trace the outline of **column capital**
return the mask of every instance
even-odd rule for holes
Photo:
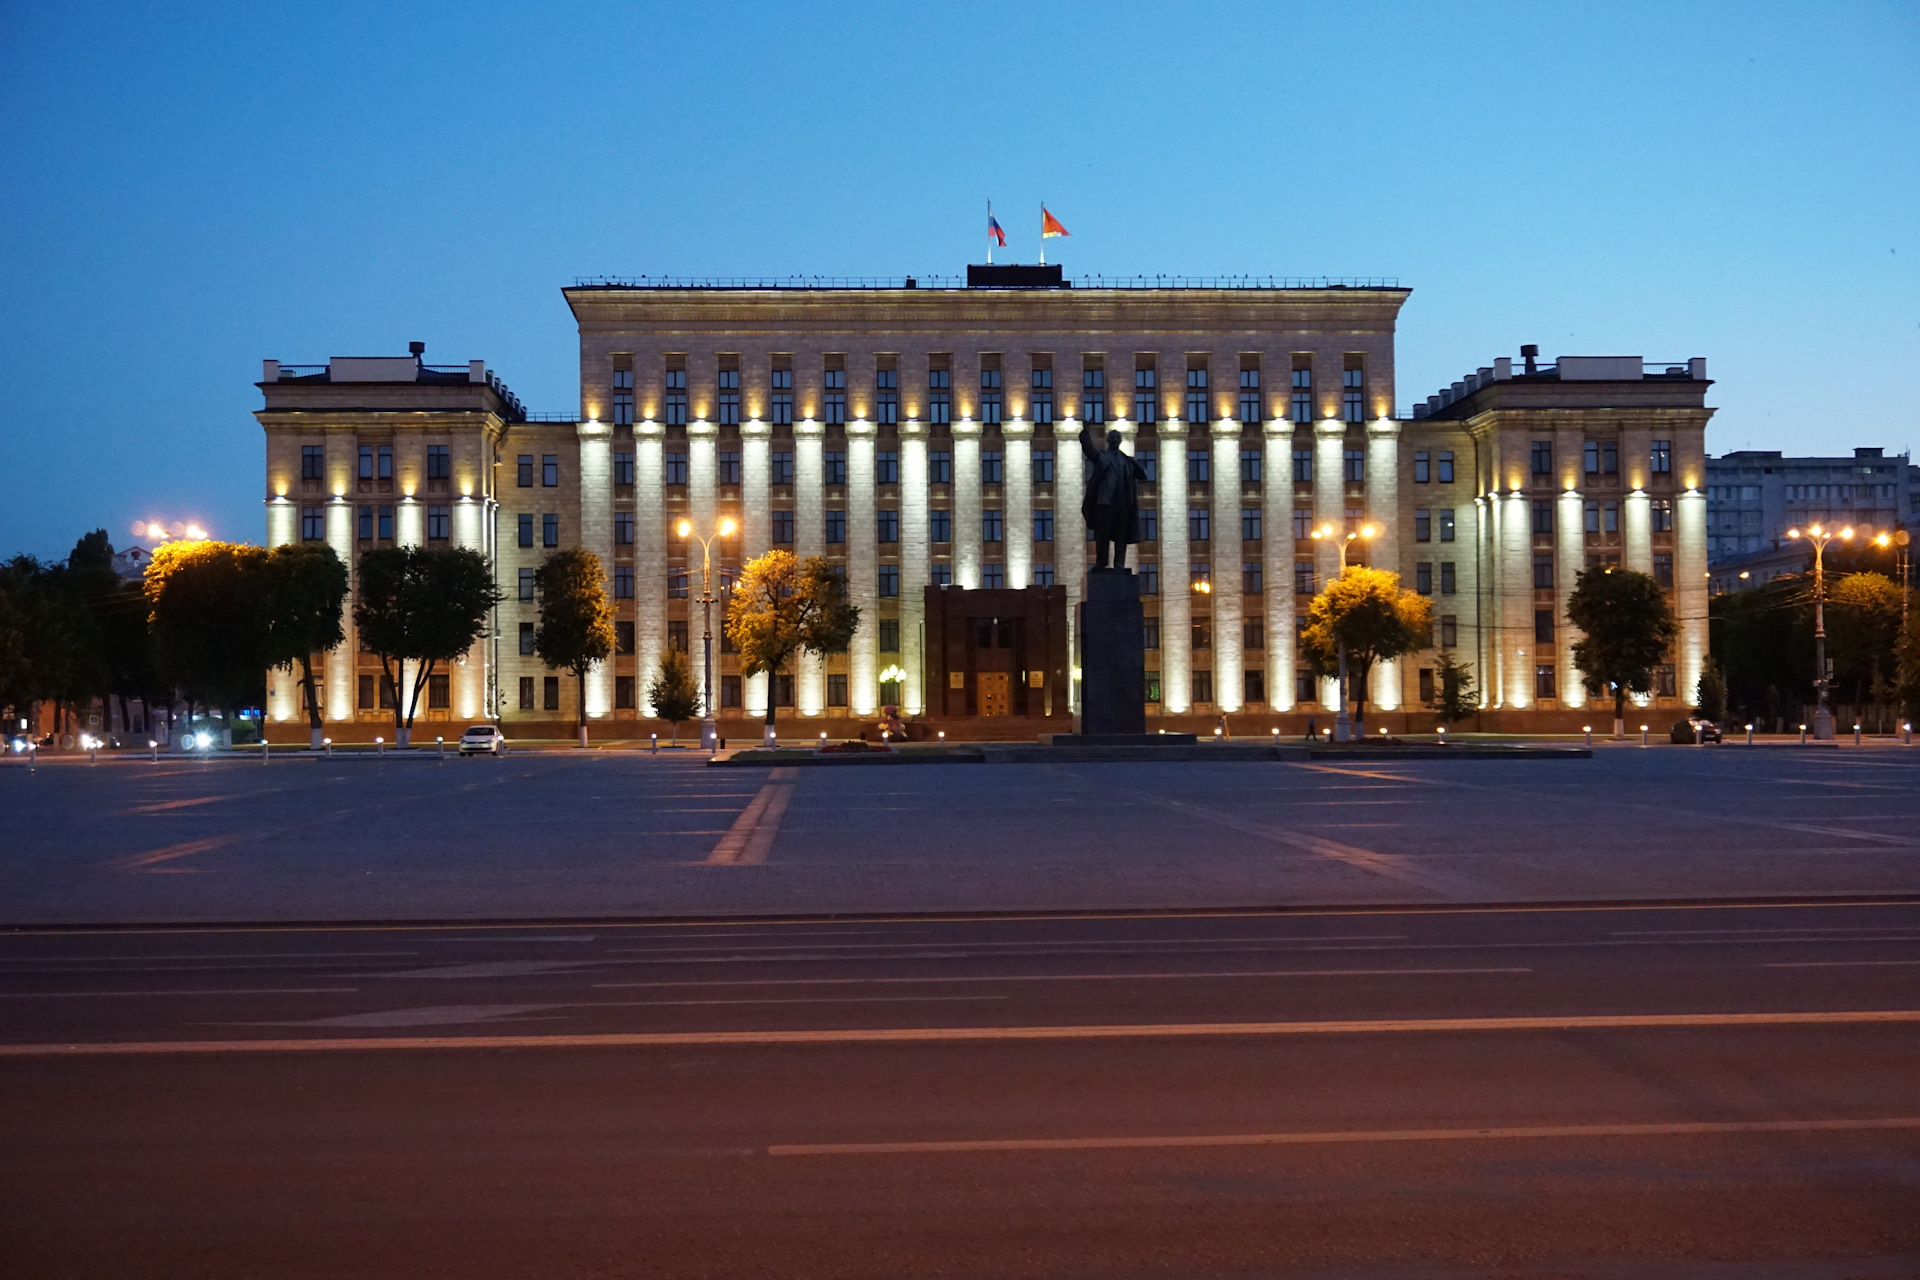
[[[858,418],[845,423],[845,432],[850,437],[871,437],[877,435],[877,425],[869,420]]]
[[[1313,427],[1316,438],[1323,439],[1344,437],[1347,425],[1343,420],[1332,418],[1324,418],[1314,422]]]
[[[951,432],[956,437],[980,437],[983,433],[983,424],[964,416],[963,418],[951,424]]]
[[[718,425],[700,418],[688,423],[686,430],[690,438],[716,438],[718,434]]]
[[[633,431],[636,437],[643,437],[657,439],[664,438],[666,426],[651,419],[647,419],[633,424]]]
[[[610,437],[612,433],[612,425],[591,419],[576,423],[576,433],[578,438],[585,439],[600,437]]]
[[[1263,431],[1266,438],[1271,439],[1285,438],[1290,439],[1294,433],[1296,425],[1291,419],[1270,419],[1263,424]]]
[[[793,429],[796,437],[819,437],[824,435],[824,424],[808,417],[794,424]]]
[[[915,418],[908,418],[898,424],[898,435],[905,439],[923,439],[929,434],[927,424]]]
[[[1399,437],[1403,425],[1400,421],[1388,418],[1379,418],[1366,424],[1366,431],[1369,439],[1394,439]]]
[[[1005,421],[1001,425],[1002,436],[1006,438],[1030,438],[1034,433],[1034,424],[1024,419],[1016,417]]]
[[[772,434],[772,425],[755,418],[742,423],[739,429],[743,438],[750,439],[761,439],[770,438]]]
[[[1243,424],[1237,420],[1228,418],[1223,418],[1213,422],[1210,428],[1212,436],[1216,439],[1237,438],[1241,436],[1243,431]]]

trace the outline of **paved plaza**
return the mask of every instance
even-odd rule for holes
[[[557,753],[442,761],[387,758],[74,762],[0,765],[0,921],[8,924],[631,917],[764,913],[1034,910],[1696,898],[1920,892],[1920,749],[1659,748],[1598,748],[1592,759],[1015,765],[816,769],[708,768],[698,753]]]

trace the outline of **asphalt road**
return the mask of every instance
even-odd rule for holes
[[[1920,900],[1844,904],[1318,911],[946,919],[917,917],[413,927],[97,930],[0,934],[0,1250],[8,1276],[818,1276],[1909,1277],[1920,1274]]]

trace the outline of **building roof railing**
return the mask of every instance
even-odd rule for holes
[[[641,277],[577,277],[571,287],[585,289],[662,290],[794,290],[965,289],[963,276],[845,277],[795,275],[782,277]],[[1396,277],[1305,277],[1238,275],[1204,277],[1168,275],[1105,276],[1096,274],[1072,278],[1070,284],[1076,288],[1144,290],[1309,289],[1400,289]]]

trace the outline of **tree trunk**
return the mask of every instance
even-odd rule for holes
[[[775,724],[777,689],[777,671],[769,670],[768,675],[766,710],[763,732],[763,747],[777,747],[777,734]]]
[[[322,750],[324,733],[322,716],[309,655],[299,659],[302,674],[300,683],[303,690],[307,706],[310,734],[310,749],[316,751]]]
[[[577,684],[578,744],[581,749],[588,748],[588,731],[585,692],[585,670],[576,670]]]
[[[1614,739],[1618,741],[1625,739],[1624,718],[1624,710],[1626,702],[1626,690],[1624,685],[1616,685],[1615,694],[1614,721]]]

